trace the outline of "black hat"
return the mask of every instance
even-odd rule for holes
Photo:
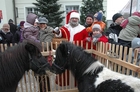
[[[11,19],[9,19],[8,23],[13,23],[13,20]]]
[[[91,17],[93,20],[93,15],[91,14],[87,14],[86,18],[89,17]]]
[[[114,23],[116,19],[117,20],[119,17],[124,16],[120,13],[115,13],[117,14],[114,14],[112,18],[112,19]]]

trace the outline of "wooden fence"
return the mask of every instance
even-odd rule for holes
[[[107,43],[105,44],[101,42],[97,44],[96,45],[96,50],[92,49],[85,49],[88,53],[90,53],[95,54],[95,58],[96,58],[103,64],[107,67],[112,70],[123,74],[130,75],[137,77],[140,77],[140,65],[138,61],[137,63],[138,52],[136,49],[134,52],[134,58],[132,59],[133,50],[134,49],[121,46]],[[30,71],[25,73],[25,74],[19,83],[18,87],[16,92],[78,92],[77,88],[75,85],[75,80],[71,73],[69,72],[69,85],[65,86],[63,85],[68,83],[67,82],[67,80],[65,84],[62,79],[62,81],[62,86],[60,86],[58,85],[60,81],[61,80],[57,80],[58,82],[58,84],[56,84],[56,75],[59,79],[60,76],[54,74],[50,73],[48,73],[49,75],[38,76],[34,74],[34,72],[30,70]],[[54,49],[53,51],[54,45],[56,49],[58,45],[60,44],[56,42],[56,43],[51,44],[51,50],[49,50],[47,42],[46,47],[44,47],[44,43],[42,43],[43,48],[42,51],[43,56],[47,57],[45,56],[55,55],[55,51]],[[63,79],[63,77],[67,78],[68,77],[66,73],[69,71],[66,71],[65,70],[64,76],[61,76]],[[1,48],[1,51],[4,51],[3,48]],[[91,46],[93,49],[93,44],[91,44]],[[88,44],[86,44],[86,47],[88,47]],[[74,44],[77,45],[79,46],[79,44]],[[0,46],[3,47],[2,45]],[[74,41],[73,43],[75,43]],[[80,46],[82,46],[81,44]],[[6,45],[5,46],[6,48]],[[45,48],[47,49],[44,49]]]

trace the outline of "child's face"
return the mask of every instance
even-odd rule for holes
[[[98,29],[94,29],[93,32],[93,36],[101,33],[102,32]]]

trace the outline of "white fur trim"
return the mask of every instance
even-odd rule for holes
[[[72,12],[70,15],[70,19],[73,18],[78,18],[80,21],[80,17],[79,13],[75,12]]]

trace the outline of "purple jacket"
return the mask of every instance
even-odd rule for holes
[[[34,26],[35,20],[37,17],[37,15],[30,13],[32,14],[28,14],[27,17],[26,22],[24,24],[24,28],[25,28],[22,33],[21,39],[24,38],[22,39],[26,39],[33,40],[39,42],[39,40],[37,38],[39,32],[39,28]]]

